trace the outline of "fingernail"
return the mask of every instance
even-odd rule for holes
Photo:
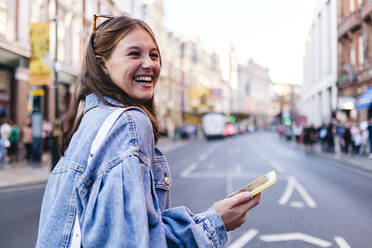
[[[244,196],[245,196],[246,199],[251,199],[252,197],[250,193],[248,192],[246,192]]]

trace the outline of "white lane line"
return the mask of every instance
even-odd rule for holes
[[[190,164],[184,171],[182,171],[180,175],[182,176],[180,177],[185,177],[189,176],[190,173],[196,168],[198,164],[194,162],[195,163]]]
[[[205,153],[201,155],[198,160],[200,162],[204,161],[209,155],[208,153]]]
[[[351,248],[350,246],[343,237],[339,236],[335,236],[335,238],[334,239],[337,244],[340,248]]]
[[[287,241],[295,240],[299,240],[315,245],[322,247],[329,247],[333,244],[331,242],[314,237],[306,234],[300,233],[287,233],[283,234],[263,235],[259,237],[262,241],[267,242]]]
[[[316,203],[310,195],[300,183],[293,177],[288,177],[288,181],[287,186],[282,196],[279,200],[278,202],[280,205],[284,205],[287,204],[288,201],[293,192],[294,189],[296,189],[301,196],[309,207],[314,208],[318,205]]]
[[[250,229],[237,240],[227,248],[240,248],[242,247],[256,236],[258,232],[258,230],[254,229]]]

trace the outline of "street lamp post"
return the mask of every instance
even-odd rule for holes
[[[59,114],[58,95],[58,72],[57,68],[58,60],[58,20],[57,22],[58,16],[58,0],[55,0],[55,20],[54,18],[55,26],[55,49],[53,70],[54,74],[54,78],[55,98],[55,116],[53,126],[52,138],[51,151],[51,171],[53,170],[57,163],[60,157],[59,153],[58,152],[58,139],[60,132]]]

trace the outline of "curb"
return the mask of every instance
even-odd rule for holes
[[[6,192],[10,191],[26,189],[34,187],[45,186],[48,181],[48,179],[44,179],[42,180],[34,181],[22,183],[17,183],[0,186],[0,192]]]

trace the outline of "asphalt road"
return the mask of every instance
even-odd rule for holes
[[[229,242],[227,246],[232,248],[245,247],[268,247],[294,248],[303,247],[310,248],[314,247],[367,248],[372,247],[372,237],[371,233],[372,223],[372,177],[347,169],[334,163],[312,156],[290,146],[273,134],[267,133],[256,133],[233,137],[229,139],[197,142],[189,146],[174,150],[168,154],[168,161],[172,169],[173,181],[171,197],[173,206],[186,205],[195,213],[208,209],[214,202],[223,198],[228,194],[240,188],[258,176],[273,169],[277,170],[279,176],[278,181],[275,185],[262,193],[260,205],[248,212],[247,221],[241,228],[229,233]]]
[[[272,134],[266,133],[255,133],[219,140],[206,141],[196,140],[185,146],[166,153],[172,172],[172,189],[171,194],[172,206],[185,205],[196,213],[208,208],[215,202],[243,186],[259,175],[274,169],[278,171],[278,182],[272,187],[262,193],[261,202],[256,208],[248,212],[247,221],[241,228],[229,233],[228,248],[251,247],[266,247],[297,248],[301,247],[364,248],[372,247],[372,237],[371,233],[372,223],[372,178],[362,173],[347,169],[332,162],[317,158],[293,148]],[[0,247],[33,247],[36,240],[38,221],[43,187],[6,192],[0,192]]]

